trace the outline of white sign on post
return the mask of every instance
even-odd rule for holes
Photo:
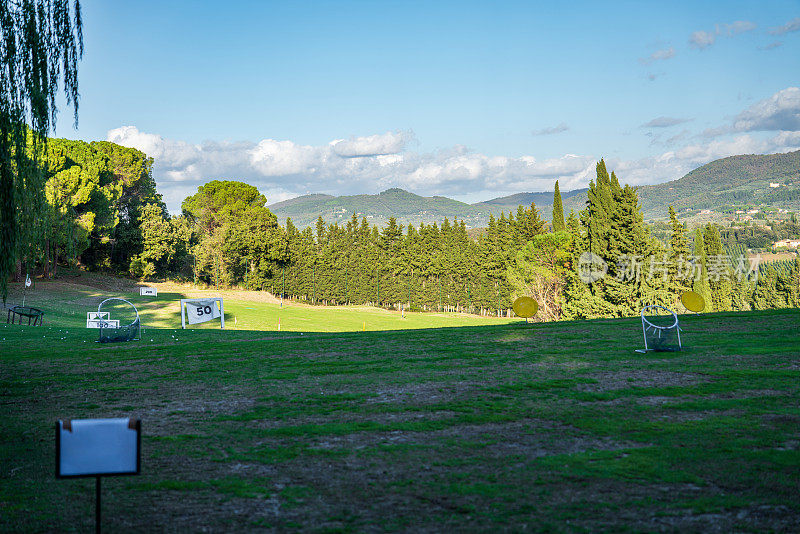
[[[101,324],[110,321],[110,312],[87,312],[87,319],[86,328],[102,328]]]
[[[110,419],[59,420],[56,424],[56,477],[60,478],[108,475],[134,475],[140,473],[140,444],[141,424],[138,419],[119,418]]]
[[[205,322],[216,319],[220,319],[221,323],[221,328],[224,329],[224,307],[222,298],[208,298],[204,299],[181,299],[181,310],[182,328],[186,328],[187,319],[189,324],[196,324]]]
[[[57,479],[63,478],[96,477],[95,533],[101,533],[101,476],[138,475],[140,471],[141,457],[140,451],[141,435],[141,421],[133,418],[107,419],[60,420],[55,423],[56,440],[55,464],[55,474]]]
[[[158,292],[157,293],[157,288],[153,287],[140,287],[140,296],[157,296]]]
[[[86,328],[119,328],[119,320],[101,319],[102,320],[89,321]]]

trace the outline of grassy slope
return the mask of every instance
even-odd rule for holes
[[[26,296],[26,304],[44,309],[46,325],[76,328],[85,328],[87,311],[97,311],[98,304],[106,298],[114,296],[127,299],[137,307],[144,328],[181,328],[179,299],[201,297],[224,297],[226,329],[243,330],[276,331],[279,318],[282,331],[328,332],[391,330],[485,325],[508,323],[509,319],[450,313],[401,313],[377,308],[356,306],[344,307],[308,306],[287,301],[283,307],[269,294],[256,292],[216,291],[202,291],[174,284],[155,284],[159,289],[158,297],[143,297],[138,295],[138,289],[133,283],[99,275],[83,273],[79,276],[65,276],[56,282],[40,281]],[[22,303],[22,285],[17,283],[10,286],[9,305]],[[191,326],[192,329],[220,329],[219,321]],[[111,319],[120,317],[119,312],[113,309]],[[119,311],[125,311],[126,305],[122,305]]]
[[[679,530],[683,531],[790,530],[800,522],[800,430],[800,348],[797,341],[800,310],[683,316],[685,352],[639,355],[632,351],[643,343],[638,319],[526,325],[521,323],[385,332],[319,333],[151,329],[141,342],[100,347],[83,327],[53,327],[0,327],[0,410],[4,414],[0,441],[0,531],[91,529],[92,481],[54,481],[52,423],[57,418],[136,416],[143,418],[143,473],[140,477],[108,479],[103,483],[106,526],[110,531],[289,530],[418,530],[487,529],[579,531],[616,530]]]

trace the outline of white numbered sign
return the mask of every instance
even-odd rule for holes
[[[102,323],[110,321],[110,312],[87,312],[87,317],[86,328],[101,328]]]
[[[157,296],[157,288],[151,287],[140,287],[140,296]]]
[[[95,320],[87,321],[87,328],[119,328],[119,320],[101,319]]]
[[[224,313],[223,302],[221,298],[210,298],[206,299],[185,299],[181,300],[182,316],[182,325],[185,329],[185,322],[192,324],[196,324],[218,319],[220,319],[222,328],[224,328]]]

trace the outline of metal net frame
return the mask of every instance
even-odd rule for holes
[[[126,342],[140,339],[140,319],[137,308],[130,302],[122,298],[112,297],[101,302],[98,307],[98,314],[103,313],[103,306],[112,301],[120,301],[126,303],[132,308],[135,315],[135,320],[126,325],[115,326],[110,321],[100,320],[99,339],[99,343],[118,342]]]
[[[645,350],[639,349],[638,352],[658,351],[680,351],[682,348],[680,336],[680,327],[678,317],[674,311],[662,306],[654,305],[644,307],[641,311],[642,326],[645,345]],[[667,318],[671,315],[673,321],[672,324],[655,324],[656,317]],[[662,310],[668,314],[657,315],[651,312],[659,310]],[[650,315],[649,319],[646,315]]]

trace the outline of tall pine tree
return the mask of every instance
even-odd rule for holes
[[[695,275],[696,275],[693,285],[693,291],[701,295],[704,300],[705,306],[704,311],[708,312],[713,310],[713,305],[711,289],[709,284],[705,250],[702,231],[698,228],[695,233],[694,244]]]
[[[730,311],[732,307],[731,286],[731,270],[728,258],[724,253],[719,232],[716,226],[708,223],[703,232],[703,239],[707,265],[710,269],[709,276],[709,284],[712,296],[713,311]]]
[[[685,233],[686,229],[684,224],[680,223],[672,206],[669,206],[669,212],[671,228],[672,230],[669,245],[669,251],[667,260],[668,264],[669,290],[676,297],[691,289],[690,283],[686,271],[683,267],[688,264],[689,258],[688,240]]]
[[[555,183],[553,206],[552,223],[553,232],[556,232],[565,230],[565,223],[563,211],[562,200],[559,188],[559,183],[557,179]]]

